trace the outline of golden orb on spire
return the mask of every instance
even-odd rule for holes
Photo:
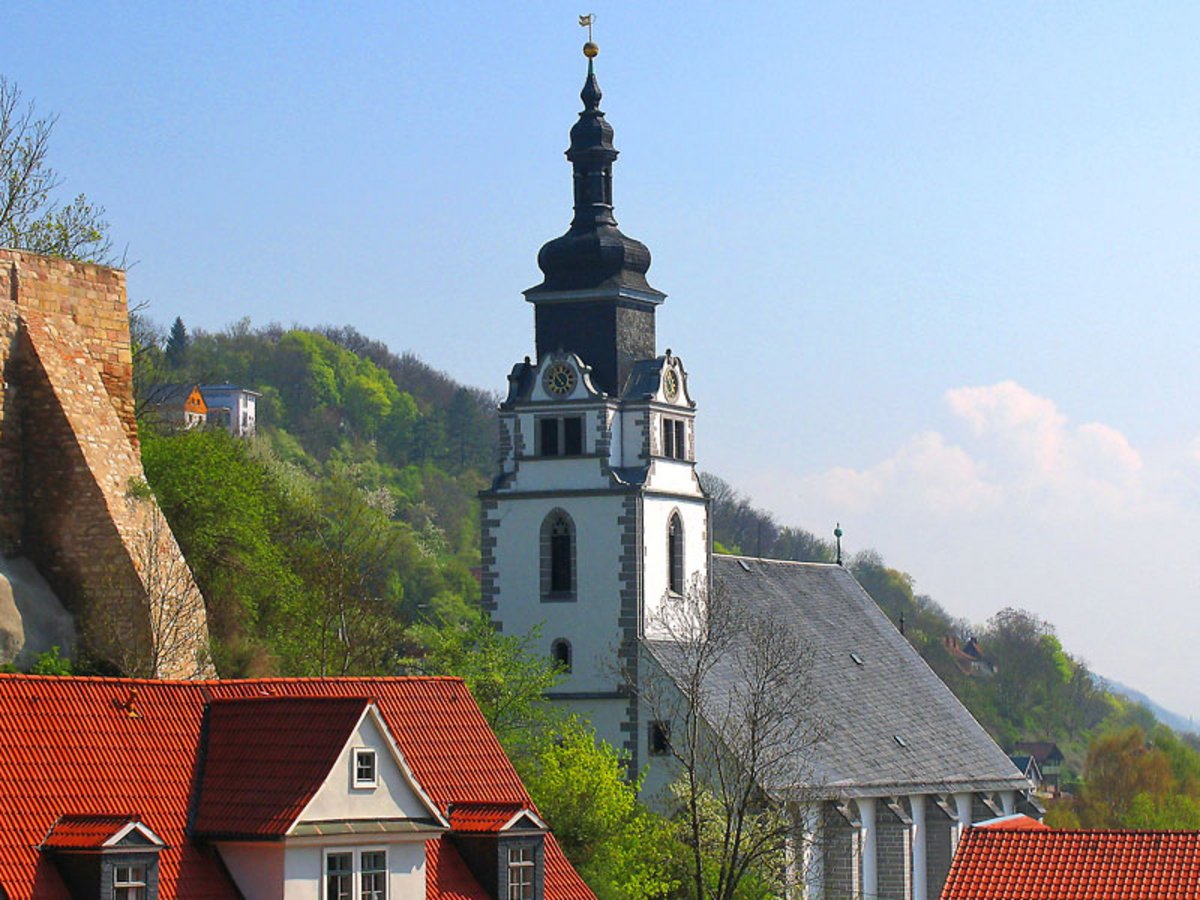
[[[579,26],[588,28],[588,40],[583,46],[583,53],[589,60],[593,59],[598,55],[599,51],[598,45],[592,41],[592,27],[594,23],[595,15],[593,14],[579,15]]]

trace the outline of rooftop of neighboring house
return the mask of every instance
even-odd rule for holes
[[[1170,831],[1055,830],[1024,816],[1010,816],[966,829],[958,847],[940,900],[1101,900],[1105,898],[1192,898],[1200,896],[1200,831]]]
[[[235,384],[228,383],[214,384],[199,385],[199,390],[204,394],[228,394],[241,393],[256,397],[262,396],[261,392],[258,392]]]
[[[1047,741],[1017,741],[1014,746],[1014,750],[1019,753],[1028,754],[1038,761],[1039,765],[1043,766],[1048,762],[1052,764],[1062,763],[1064,756],[1056,743]]]
[[[385,736],[414,800],[409,815],[365,825],[425,842],[426,896],[430,900],[488,898],[455,835],[497,833],[511,826],[544,835],[544,871],[546,900],[595,900],[542,823],[525,789],[462,681],[450,678],[257,679],[234,681],[158,681],[109,678],[0,675],[0,810],[0,897],[66,899],[71,895],[54,855],[128,845],[158,855],[159,899],[239,897],[233,878],[211,846],[217,840],[279,841],[288,837],[322,835],[322,823],[304,825],[303,811],[325,785],[345,782],[330,767],[366,720]],[[352,832],[360,824],[350,820],[336,827]]]

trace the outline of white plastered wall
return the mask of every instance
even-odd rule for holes
[[[428,819],[432,814],[412,787],[392,756],[390,742],[377,726],[372,715],[368,714],[361,721],[322,786],[314,795],[300,817],[299,822],[353,819],[362,820],[397,818]],[[353,788],[353,753],[355,748],[375,749],[378,775],[376,788]]]
[[[424,900],[426,892],[425,844],[423,840],[403,842],[382,842],[365,838],[352,842],[345,839],[330,838],[327,843],[289,843],[285,852],[283,879],[285,900],[323,900],[321,882],[324,869],[324,856],[327,851],[353,851],[356,855],[363,850],[383,849],[387,852],[388,874],[388,897],[397,900]],[[257,900],[256,895],[246,894],[247,900]]]
[[[663,636],[659,621],[659,610],[667,592],[669,583],[668,562],[668,527],[671,514],[677,510],[684,525],[684,585],[690,588],[700,578],[701,584],[707,573],[708,554],[705,501],[699,497],[693,500],[647,495],[643,497],[644,559],[644,632],[648,637]]]
[[[496,614],[506,635],[524,635],[540,624],[542,651],[549,655],[552,640],[566,638],[572,645],[573,671],[559,691],[612,691],[617,684],[616,651],[622,638],[619,628],[621,530],[617,521],[623,510],[623,494],[595,496],[514,499],[498,498],[495,558],[499,589]],[[566,602],[541,602],[541,525],[553,509],[564,509],[575,523],[576,600]]]

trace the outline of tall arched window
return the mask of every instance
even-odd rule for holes
[[[575,527],[570,517],[563,510],[553,510],[543,522],[541,532],[541,591],[543,600],[574,600],[576,584],[575,569]]]
[[[668,588],[671,593],[680,594],[684,593],[684,558],[683,527],[680,515],[676,512],[670,516],[668,528]]]
[[[570,642],[563,638],[559,638],[554,641],[551,646],[551,655],[553,660],[560,668],[564,672],[570,673],[572,670],[572,650]]]

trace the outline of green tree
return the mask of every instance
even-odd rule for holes
[[[685,857],[687,849],[678,842],[673,824],[638,804],[637,787],[626,780],[627,765],[610,745],[597,739],[591,728],[579,720],[570,717],[541,736],[529,753],[514,760],[527,788],[571,862],[602,900],[668,897],[682,885],[673,859]]]
[[[190,344],[190,338],[185,325],[181,317],[176,317],[170,329],[166,340],[164,352],[166,364],[175,370],[179,370],[186,364],[188,351]]]
[[[409,661],[409,666],[427,674],[451,675],[463,678],[494,732],[510,752],[523,753],[562,717],[544,702],[544,695],[562,679],[549,658],[534,651],[541,637],[538,632],[520,636],[499,634],[485,618],[478,618],[444,627],[428,624],[414,628],[412,638],[425,649],[420,657]]]
[[[38,116],[33,102],[24,104],[19,87],[0,75],[0,245],[49,255],[110,265],[116,263],[102,207],[92,205],[82,193],[64,205],[55,196],[63,181],[48,162],[49,143],[56,116]]]
[[[260,621],[269,620],[300,593],[301,583],[288,560],[286,544],[280,537],[300,528],[302,508],[296,495],[287,495],[269,467],[252,454],[250,445],[219,429],[190,431],[162,436],[147,428],[142,434],[142,458],[149,483],[205,597],[212,634],[216,640],[218,669],[227,675],[252,674],[271,668],[266,659],[272,640],[260,638]]]

